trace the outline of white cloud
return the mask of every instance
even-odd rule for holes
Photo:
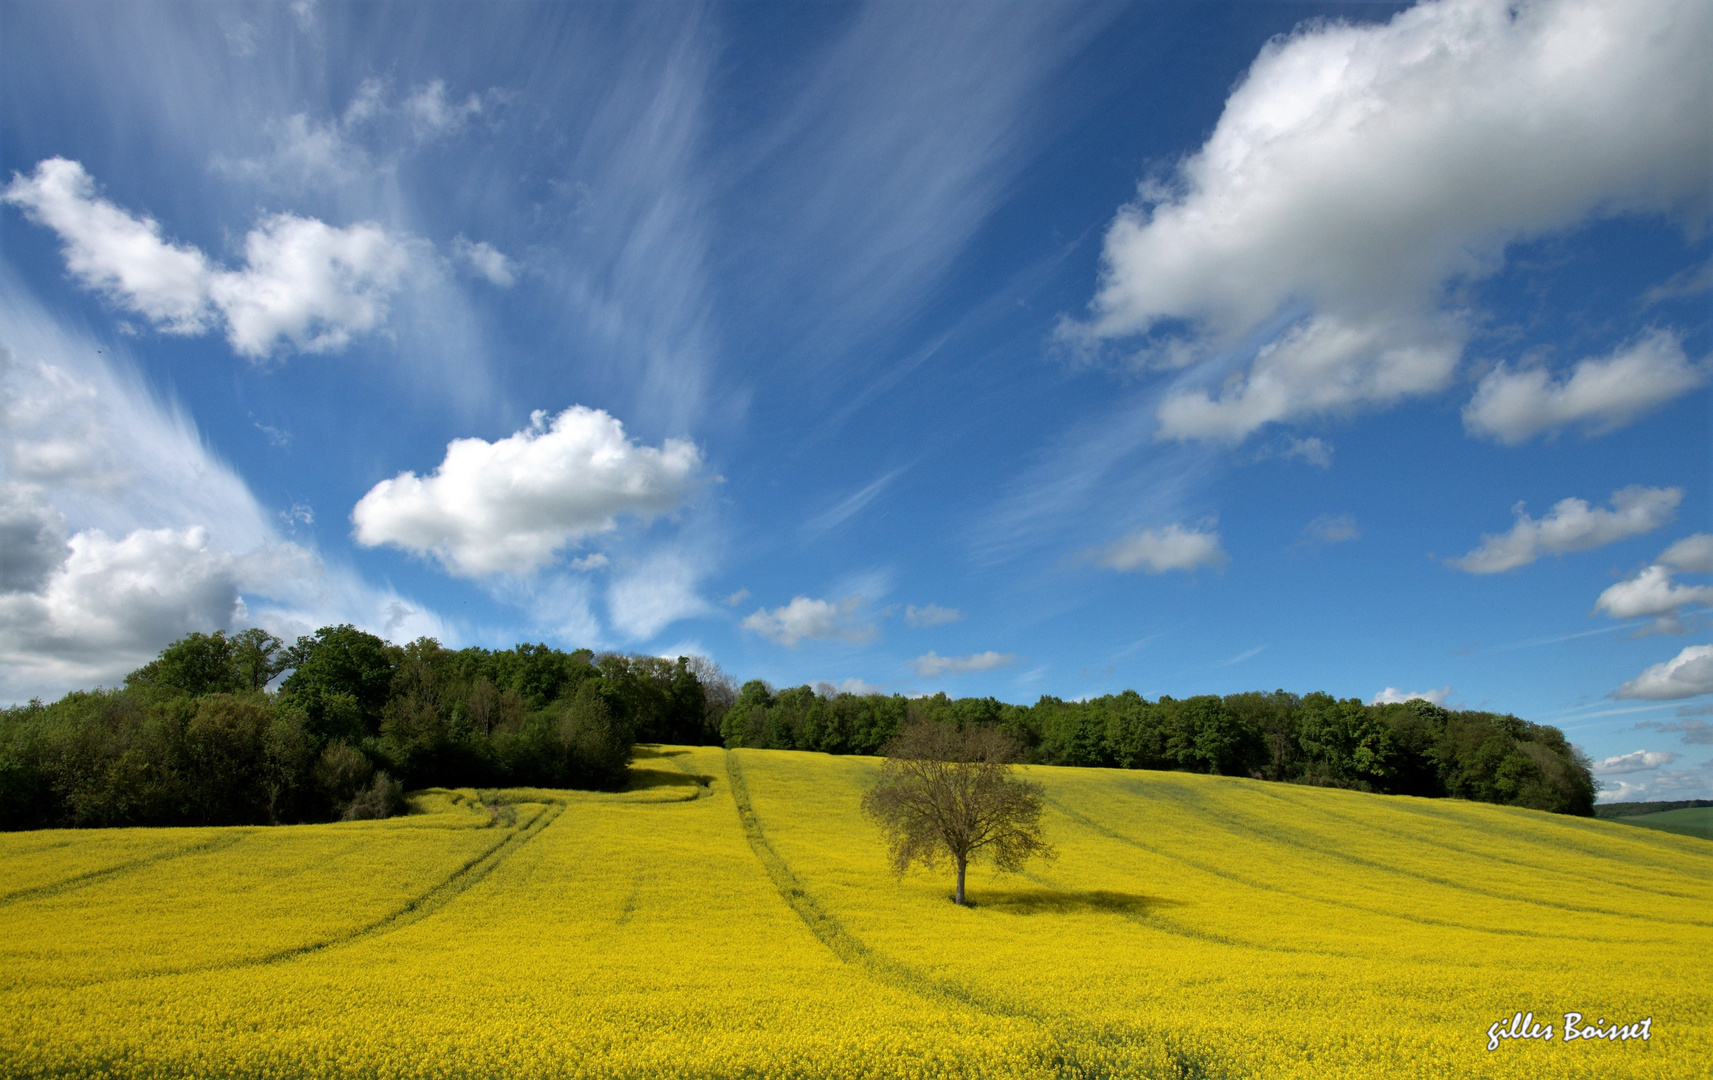
[[[797,595],[786,605],[772,610],[760,609],[745,618],[740,626],[772,641],[792,648],[802,639],[824,640],[833,639],[856,643],[871,641],[879,632],[873,624],[861,621],[858,615],[865,601],[859,596],[849,596],[836,603]]]
[[[616,517],[627,514],[646,519],[676,509],[687,500],[702,465],[701,451],[690,441],[669,439],[658,449],[631,442],[619,421],[603,411],[573,405],[548,422],[544,410],[532,414],[530,427],[492,443],[474,437],[449,442],[444,461],[426,478],[409,471],[375,485],[352,510],[358,542],[366,546],[389,544],[420,554],[432,554],[453,574],[470,577],[501,573],[528,574],[551,562],[561,548],[576,540],[616,528]]]
[[[1470,573],[1487,574],[1508,571],[1531,563],[1542,555],[1588,550],[1652,531],[1671,521],[1684,493],[1679,487],[1662,489],[1633,486],[1615,492],[1611,499],[1612,509],[1594,508],[1580,498],[1567,498],[1557,503],[1547,515],[1538,521],[1527,516],[1521,502],[1512,509],[1518,519],[1509,533],[1483,536],[1481,546],[1460,559],[1449,560],[1449,564]]]
[[[369,222],[337,229],[318,220],[278,213],[265,218],[245,236],[246,267],[232,272],[215,266],[196,248],[167,242],[152,219],[138,218],[95,194],[94,182],[80,163],[56,158],[41,161],[30,178],[15,174],[3,197],[61,236],[68,268],[85,286],[103,293],[112,302],[146,317],[165,333],[200,334],[223,319],[231,346],[240,354],[258,359],[271,355],[283,337],[306,353],[341,349],[353,335],[375,331],[386,319],[390,298],[398,292],[412,263],[411,245]]]
[[[636,641],[652,638],[668,625],[683,618],[708,613],[712,607],[695,591],[700,572],[690,561],[675,553],[659,553],[614,579],[608,589],[607,604],[611,622],[615,629]]]
[[[1352,541],[1361,537],[1353,516],[1347,513],[1336,515],[1320,515],[1305,526],[1302,534],[1305,539],[1331,544]]]
[[[721,602],[727,606],[734,606],[749,598],[751,592],[746,588],[742,588],[726,596]]]
[[[1697,532],[1674,543],[1659,556],[1657,562],[1687,573],[1713,573],[1713,534]]]
[[[246,269],[216,274],[209,283],[209,298],[226,318],[228,341],[239,354],[259,359],[272,353],[281,338],[289,339],[303,352],[325,352],[343,348],[353,335],[373,331],[387,318],[389,298],[398,291],[411,262],[409,247],[370,222],[337,229],[318,220],[278,213],[262,220],[245,238]]]
[[[1567,380],[1555,380],[1543,367],[1515,371],[1501,366],[1484,378],[1463,414],[1465,428],[1472,434],[1488,436],[1506,444],[1516,444],[1543,433],[1580,423],[1590,435],[1605,433],[1627,424],[1660,405],[1707,382],[1707,371],[1690,363],[1676,334],[1658,329],[1600,359],[1582,359]]]
[[[1333,453],[1331,444],[1318,437],[1292,438],[1289,446],[1280,455],[1286,457],[1300,457],[1310,464],[1322,468],[1330,468]]]
[[[275,189],[337,188],[393,176],[406,154],[432,142],[457,135],[484,109],[482,96],[472,93],[461,102],[449,101],[443,80],[432,80],[398,98],[388,80],[369,78],[361,82],[342,113],[319,121],[302,112],[266,124],[264,131],[274,143],[270,154],[238,159],[216,154],[211,166],[218,172]]]
[[[1648,667],[1635,679],[1625,683],[1610,695],[1617,698],[1639,698],[1653,700],[1676,700],[1713,692],[1713,645],[1687,646],[1673,659]]]
[[[87,287],[148,318],[168,333],[197,334],[206,330],[212,318],[208,300],[208,285],[213,272],[202,252],[191,246],[172,244],[162,238],[160,226],[151,217],[138,218],[95,194],[94,182],[80,163],[57,157],[40,162],[30,179],[16,173],[0,198],[21,208],[31,220],[60,234],[68,270]]]
[[[1345,411],[1357,405],[1380,404],[1441,389],[1454,372],[1465,339],[1461,329],[1444,320],[1413,320],[1347,319],[1322,314],[1296,324],[1260,351],[1245,376],[1227,382],[1216,395],[1204,389],[1187,389],[1169,394],[1156,411],[1161,438],[1240,441],[1265,424],[1297,417]]]
[[[1380,406],[1447,386],[1473,323],[1456,299],[1458,284],[1498,272],[1509,244],[1574,228],[1593,218],[1630,212],[1705,214],[1710,150],[1705,116],[1710,87],[1703,45],[1713,28],[1713,6],[1676,0],[1600,4],[1563,0],[1444,0],[1419,4],[1378,26],[1316,21],[1267,44],[1235,90],[1207,143],[1118,213],[1105,238],[1102,279],[1087,325],[1067,327],[1067,335],[1101,340],[1143,335],[1143,363],[1202,366],[1158,407],[1160,437],[1238,440],[1269,422]]]
[[[1631,579],[1612,585],[1601,593],[1594,608],[1618,619],[1653,617],[1661,620],[1663,629],[1678,629],[1678,611],[1685,606],[1713,604],[1713,586],[1688,586],[1674,583],[1667,567],[1655,564],[1648,566]]]
[[[1637,750],[1631,753],[1604,759],[1593,766],[1593,771],[1600,775],[1617,775],[1657,769],[1678,760],[1679,755],[1671,752]]]
[[[1695,295],[1713,289],[1713,260],[1709,260],[1674,274],[1668,280],[1646,290],[1640,301],[1642,308],[1650,307],[1666,301]]]
[[[469,119],[481,113],[483,107],[480,97],[472,92],[462,103],[450,103],[446,96],[446,88],[443,80],[435,79],[406,96],[399,109],[407,119],[420,141],[454,133],[463,127]]]
[[[1713,775],[1704,763],[1700,768],[1692,770],[1663,770],[1638,780],[1624,779],[1601,782],[1600,802],[1661,801],[1713,797]]]
[[[1144,529],[1130,535],[1095,553],[1094,558],[1100,565],[1124,572],[1140,569],[1152,575],[1174,570],[1192,571],[1201,566],[1221,567],[1230,560],[1221,547],[1219,533],[1212,531],[1191,531],[1176,522],[1161,529]]]
[[[928,627],[960,621],[964,616],[958,609],[942,607],[934,604],[928,604],[923,606],[907,605],[905,615],[905,622],[912,627]]]
[[[606,554],[599,552],[595,552],[588,555],[572,560],[569,565],[574,570],[588,572],[607,567],[610,561]]]
[[[460,234],[453,240],[453,253],[456,258],[469,266],[473,271],[493,284],[503,288],[510,288],[515,282],[515,274],[511,260],[486,242],[472,242]]]
[[[926,678],[994,670],[1015,664],[1017,658],[1015,653],[1001,654],[991,651],[959,657],[941,657],[931,651],[913,661],[911,665],[918,676]]]
[[[1442,688],[1422,691],[1406,692],[1391,686],[1386,687],[1371,699],[1370,704],[1379,705],[1401,703],[1417,699],[1425,700],[1434,705],[1443,705],[1453,691],[1453,687],[1449,684]]]
[[[113,685],[181,633],[259,625],[288,638],[337,621],[413,637],[426,633],[452,642],[454,634],[439,618],[388,590],[371,588],[347,568],[326,566],[312,549],[281,540],[275,515],[262,508],[232,469],[209,452],[194,425],[178,409],[155,398],[113,348],[67,332],[31,302],[28,289],[0,266],[0,566],[0,702],[58,695],[98,683]],[[293,522],[310,516],[293,507]]]
[[[825,681],[816,683],[816,693],[823,697],[833,697],[839,694],[848,694],[856,696],[884,696],[886,692],[885,686],[868,683],[857,677],[849,677],[835,685]]]

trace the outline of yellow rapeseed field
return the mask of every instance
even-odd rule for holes
[[[664,747],[640,752],[631,791],[615,794],[537,791],[418,793],[418,814],[390,821],[279,828],[120,830],[0,834],[0,1074],[9,1077],[1513,1077],[1665,1078],[1713,1076],[1713,845],[1694,838],[1519,810],[1178,774],[1031,768],[1050,800],[1045,822],[1060,857],[1020,875],[972,872],[972,910],[951,905],[946,875],[889,876],[879,835],[857,808],[875,761],[783,752]],[[1563,1038],[1564,1013],[1581,1013],[1578,1031],[1647,1023],[1648,1039]],[[1553,1038],[1505,1038],[1526,1012]]]

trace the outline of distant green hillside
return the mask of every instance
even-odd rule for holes
[[[1618,802],[1597,804],[1594,808],[1595,816],[1602,819],[1612,819],[1638,816],[1688,808],[1700,808],[1713,807],[1713,800],[1694,799],[1674,801]]]
[[[1687,807],[1633,816],[1614,817],[1610,819],[1615,822],[1705,839],[1713,841],[1713,805],[1703,801],[1703,805]]]

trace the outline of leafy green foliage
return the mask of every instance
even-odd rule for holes
[[[436,786],[622,787],[634,742],[718,743],[720,719],[730,699],[729,682],[709,663],[562,651],[538,643],[509,650],[450,650],[425,637],[401,647],[344,624],[321,629],[288,647],[263,631],[187,635],[127,678],[124,689],[74,693],[48,706],[37,702],[0,713],[0,829],[71,825],[253,824],[381,817],[402,811],[404,787]],[[277,693],[265,689],[283,674]]]
[[[744,684],[720,729],[727,745],[873,755],[910,721],[935,720],[958,727],[993,724],[1025,746],[1028,760],[1040,764],[1190,771],[1429,797],[1453,797],[1588,816],[1597,790],[1586,760],[1556,728],[1485,712],[1451,712],[1421,700],[1380,706],[1318,693],[1300,696],[1281,691],[1149,701],[1132,691],[1076,703],[1045,696],[1029,708],[990,699],[909,698],[818,693],[806,686],[776,692],[761,681]]]

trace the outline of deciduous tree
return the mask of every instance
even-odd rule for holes
[[[919,721],[908,724],[882,749],[885,756],[876,785],[863,797],[863,810],[885,830],[894,871],[901,875],[916,862],[931,869],[947,857],[956,867],[955,903],[966,905],[965,879],[970,859],[984,857],[1003,870],[1018,871],[1031,857],[1052,858],[1056,853],[1043,837],[1040,818],[1044,805],[1040,786],[1011,775],[1019,749],[1014,741],[992,726],[974,725],[959,728],[943,722]]]

